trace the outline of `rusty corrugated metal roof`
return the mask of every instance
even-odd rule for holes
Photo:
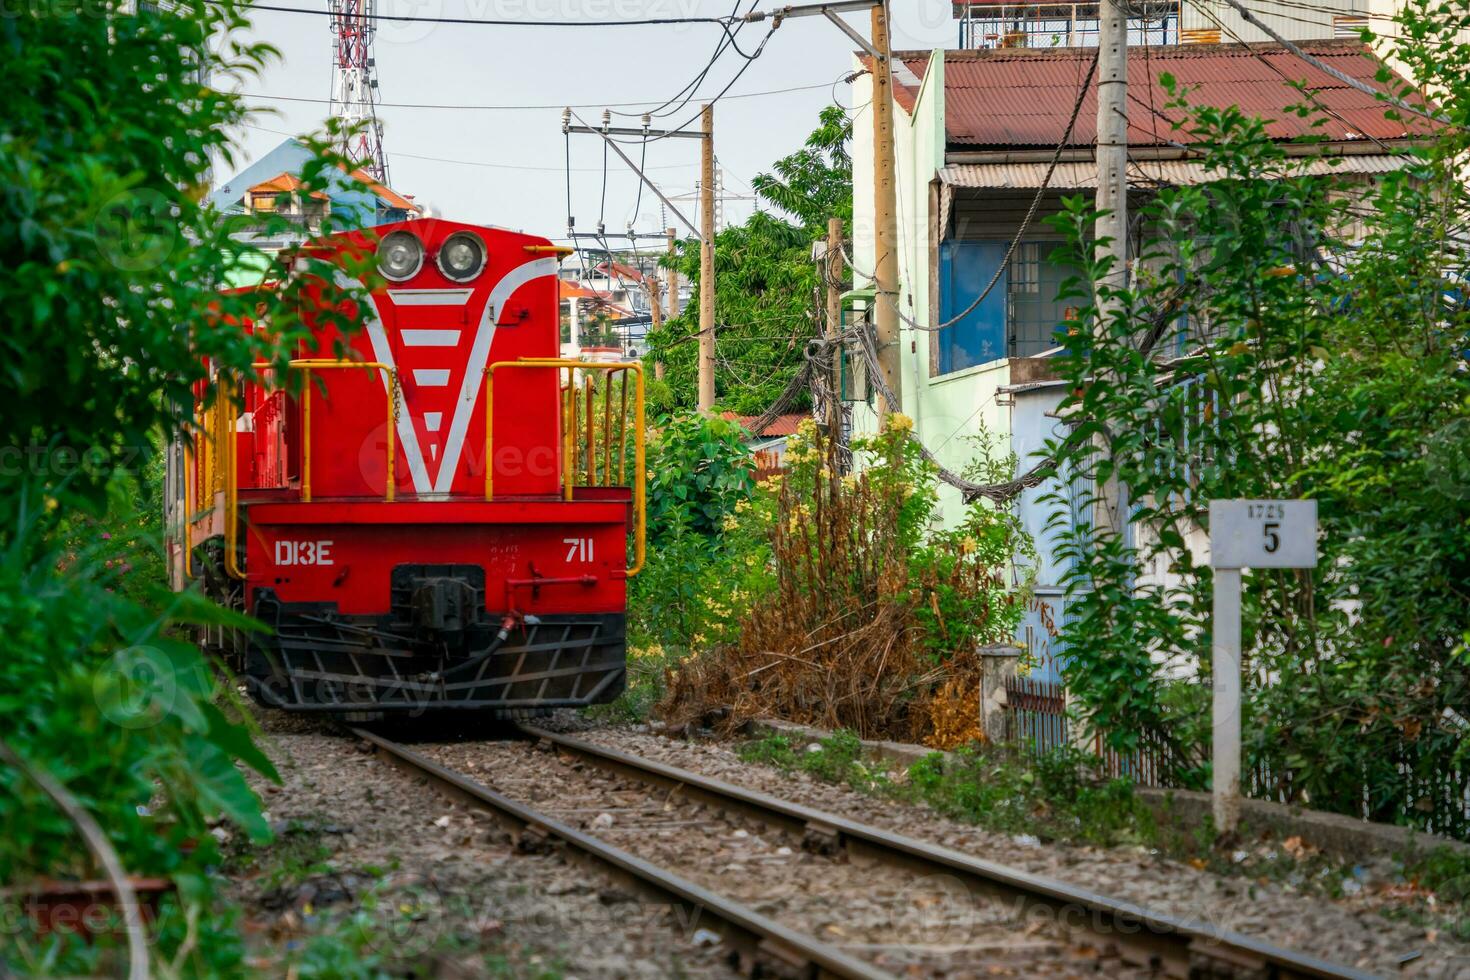
[[[911,115],[914,109],[919,88],[929,63],[929,56],[923,53],[909,52],[895,52],[893,93],[895,104]],[[859,56],[862,63],[871,70],[873,61],[867,56]],[[897,70],[899,65],[906,67],[909,73],[907,77]]]
[[[940,171],[941,182],[954,187],[993,189],[1033,189],[1041,187],[1048,167],[1047,163],[985,163],[981,164],[950,164]],[[1401,169],[1411,161],[1407,156],[1384,154],[1352,154],[1329,158],[1305,158],[1282,172],[1294,175],[1355,174],[1378,175]],[[1203,164],[1195,160],[1147,160],[1131,159],[1129,163],[1128,181],[1134,186],[1203,184],[1220,179],[1220,174],[1206,172]],[[1047,186],[1061,190],[1095,188],[1097,183],[1097,165],[1092,162],[1064,162],[1058,164]]]
[[[1192,105],[1231,106],[1268,119],[1267,133],[1276,140],[1312,136],[1343,141],[1366,139],[1390,140],[1429,134],[1434,125],[1426,120],[1397,121],[1384,118],[1384,104],[1319,70],[1274,43],[1217,45],[1133,46],[1129,49],[1129,145],[1142,146],[1195,142],[1194,136],[1170,124],[1184,118],[1181,110],[1166,108],[1170,98],[1157,81],[1164,72],[1172,75]],[[945,52],[946,136],[951,149],[1054,147],[1061,139],[1095,48],[1018,49],[1005,48]],[[1359,40],[1298,41],[1300,47],[1324,62],[1381,92],[1385,87],[1374,78],[1381,64]],[[1089,85],[1069,145],[1090,147],[1096,140],[1096,100]],[[1305,97],[1288,82],[1304,82],[1331,114],[1322,127],[1289,111]],[[911,113],[918,88],[895,81],[895,101]],[[921,79],[927,52],[894,53]]]
[[[795,434],[801,422],[811,417],[810,413],[790,413],[778,416],[770,422],[762,432],[752,434],[756,436],[765,438],[789,436]],[[729,411],[721,413],[723,418],[737,422],[749,430],[754,422],[758,420],[759,416],[743,416]]]

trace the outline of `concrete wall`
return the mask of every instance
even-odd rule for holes
[[[895,131],[900,249],[900,307],[904,315],[920,325],[936,321],[937,174],[944,164],[945,142],[943,91],[943,51],[935,51],[931,57],[912,114],[895,108]],[[931,348],[939,342],[933,332],[901,327],[901,375],[904,412],[914,419],[916,433],[948,469],[961,470],[975,456],[970,438],[984,429],[999,436],[1003,445],[1009,434],[1009,415],[997,398],[997,389],[1010,383],[1009,363],[1003,359],[940,377],[930,377]],[[855,114],[853,148],[854,170],[854,259],[859,272],[872,272],[875,257],[872,184],[873,141],[871,109],[865,108]],[[941,484],[938,513],[943,526],[950,528],[962,520],[966,509],[957,490]],[[854,408],[854,433],[867,434],[876,430],[876,413],[860,404]],[[866,75],[853,83],[854,104],[867,107],[871,101],[871,79]],[[859,275],[856,286],[869,284]]]
[[[1290,40],[1308,40],[1334,37],[1334,16],[1367,16],[1371,0],[1321,0],[1310,5],[1278,4],[1268,1],[1249,5],[1253,14],[1279,35]],[[1269,35],[1246,22],[1236,10],[1221,0],[1193,0],[1183,4],[1181,15],[1182,31],[1220,29],[1222,43],[1270,41]]]

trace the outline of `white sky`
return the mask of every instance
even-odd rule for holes
[[[721,36],[715,25],[630,26],[613,28],[515,27],[380,22],[375,51],[391,185],[435,207],[446,218],[517,228],[557,239],[566,229],[565,143],[560,128],[561,104],[594,106],[576,111],[590,124],[598,124],[604,103],[667,100],[703,68]],[[777,95],[723,100],[715,107],[716,155],[724,169],[726,193],[749,195],[749,178],[798,146],[815,124],[818,110],[832,100],[834,82],[851,70],[853,43],[821,16],[786,20],[729,95],[805,86],[818,88]],[[252,36],[278,48],[281,55],[260,76],[234,87],[253,95],[319,99],[321,103],[252,99],[249,104],[268,110],[238,134],[237,170],[290,135],[321,125],[331,84],[331,36],[324,16],[256,11]],[[727,15],[735,0],[378,0],[379,14],[543,20],[594,20]],[[948,0],[891,0],[895,49],[954,46],[957,31]],[[579,231],[592,231],[597,223],[602,187],[602,142],[597,136],[572,136],[572,200]],[[671,196],[692,193],[698,174],[698,142],[667,139],[648,146],[649,175]],[[609,155],[605,217],[607,231],[622,231],[634,216],[638,180],[615,155]],[[727,50],[699,90],[702,96],[717,93],[745,61]],[[637,231],[662,230],[659,201],[646,191],[636,217]],[[554,106],[500,111],[394,108],[392,103]],[[750,53],[768,28],[768,22],[748,25],[739,36],[740,47]],[[697,101],[653,125],[671,126],[698,116]],[[725,204],[726,221],[741,221],[754,202],[731,200]],[[268,0],[276,5],[324,9],[326,0]],[[846,18],[866,36],[869,16],[863,12]],[[696,217],[693,201],[675,202],[688,217]],[[772,9],[789,0],[758,0],[758,9]],[[834,88],[844,105],[851,99],[848,85]],[[613,124],[639,125],[637,114]],[[636,162],[639,148],[625,147]]]

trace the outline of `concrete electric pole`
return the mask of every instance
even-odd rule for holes
[[[698,404],[701,411],[708,412],[714,401],[714,337],[713,182],[710,178],[714,168],[713,133],[713,105],[707,105],[702,112],[702,130],[655,130],[650,127],[650,115],[643,115],[641,128],[613,127],[606,113],[600,127],[590,126],[568,107],[562,111],[563,133],[596,134],[626,164],[684,226],[701,238],[701,291]],[[702,197],[702,227],[690,221],[623,150],[614,136],[699,139],[702,143],[702,165],[705,193]],[[670,316],[677,315],[677,273],[670,269]],[[669,253],[674,252],[674,232],[672,228],[667,230]],[[662,365],[655,363],[655,377],[660,377]]]
[[[1100,261],[1110,256],[1113,263],[1104,282],[1111,291],[1126,287],[1128,250],[1127,181],[1128,140],[1127,129],[1127,18],[1124,0],[1102,0],[1098,59],[1096,156],[1098,171],[1097,208],[1103,214],[1096,223],[1095,258]],[[1108,321],[1119,305],[1114,299],[1098,295],[1099,328],[1105,335]]]
[[[871,14],[872,45],[874,49],[873,92],[875,203],[875,337],[879,364],[884,382],[895,397],[894,403],[880,398],[880,420],[889,413],[902,411],[901,355],[898,312],[899,294],[898,238],[892,104],[892,80],[887,5],[885,1],[872,7]]]
[[[831,403],[828,407],[828,439],[835,440],[839,438],[841,425],[841,353],[838,342],[841,331],[841,315],[840,286],[842,273],[843,239],[843,229],[842,218],[831,217],[828,224],[827,248],[825,258],[826,300],[826,334],[832,359],[831,384]]]
[[[715,194],[713,135],[713,104],[704,106],[702,114],[702,129],[703,135],[701,169],[701,258],[698,376],[698,410],[705,415],[712,411],[715,398],[715,273],[714,268]]]

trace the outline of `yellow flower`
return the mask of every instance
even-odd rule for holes
[[[978,543],[974,537],[967,536],[960,541],[960,549],[962,554],[970,554],[976,551],[978,547]]]
[[[855,490],[857,482],[856,475],[849,474],[842,477],[842,485],[845,490],[850,491]]]
[[[750,504],[748,500],[742,499],[737,501],[735,508],[735,513],[742,513],[750,509]]]
[[[914,425],[911,417],[903,413],[892,413],[889,417],[888,427],[891,431],[898,432],[908,432],[913,430]]]
[[[739,528],[739,522],[733,514],[725,516],[722,526],[725,531],[733,531]]]

